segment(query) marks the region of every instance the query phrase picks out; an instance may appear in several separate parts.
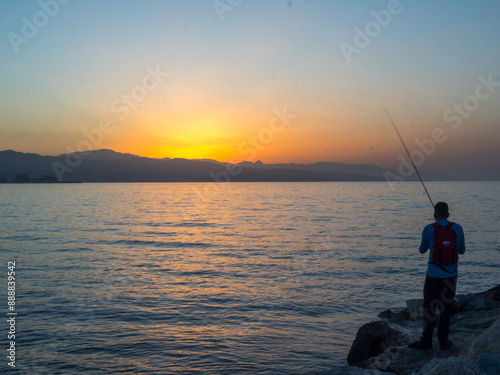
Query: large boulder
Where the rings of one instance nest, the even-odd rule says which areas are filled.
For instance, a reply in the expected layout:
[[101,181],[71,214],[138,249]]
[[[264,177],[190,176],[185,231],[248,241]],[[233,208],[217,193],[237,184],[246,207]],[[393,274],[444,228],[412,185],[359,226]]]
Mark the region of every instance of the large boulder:
[[347,360],[349,364],[358,364],[371,357],[379,355],[386,349],[391,346],[407,345],[415,337],[410,332],[401,326],[385,321],[375,321],[363,325],[358,331],[354,341],[348,354]]
[[496,308],[500,308],[500,302],[495,301],[490,299],[487,299],[481,296],[470,294],[466,295],[458,295],[457,298],[459,302],[459,311],[472,311],[491,310]]
[[410,319],[410,314],[407,308],[402,309],[392,310],[387,310],[383,311],[378,314],[378,317],[385,319],[386,319],[391,322],[397,322],[406,321]]
[[500,375],[500,356],[496,355],[486,354],[488,353],[481,353],[478,358],[477,365],[485,374],[490,375]]
[[[395,375],[392,373],[375,370],[367,369],[363,369],[358,367],[350,366],[343,366],[341,367],[335,367],[337,368],[330,370],[332,371],[325,372],[325,374],[332,375]],[[319,372],[318,375],[320,374]]]
[[471,343],[470,347],[465,356],[473,361],[478,361],[479,355],[484,353],[500,357],[500,315],[496,320],[491,326],[481,333],[474,338]]
[[411,320],[415,320],[422,319],[423,317],[423,299],[411,299],[406,301],[407,309]]
[[474,295],[490,300],[498,302],[500,302],[500,285],[497,286],[492,288],[484,292],[478,293]]

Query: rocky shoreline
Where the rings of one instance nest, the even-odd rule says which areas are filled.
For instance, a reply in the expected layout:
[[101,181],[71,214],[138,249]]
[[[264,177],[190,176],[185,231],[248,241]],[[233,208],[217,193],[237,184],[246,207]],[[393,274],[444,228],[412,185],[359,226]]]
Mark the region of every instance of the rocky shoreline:
[[422,327],[422,300],[406,300],[407,308],[396,310],[386,310],[379,314],[380,319],[360,326],[347,358],[349,365],[344,368],[342,373],[349,375],[375,375],[380,374],[419,375],[500,375],[500,285],[480,294],[456,295],[453,307],[449,338],[453,341],[453,346],[449,350],[441,351],[434,334],[434,348],[429,350],[408,349],[408,344],[419,339]]

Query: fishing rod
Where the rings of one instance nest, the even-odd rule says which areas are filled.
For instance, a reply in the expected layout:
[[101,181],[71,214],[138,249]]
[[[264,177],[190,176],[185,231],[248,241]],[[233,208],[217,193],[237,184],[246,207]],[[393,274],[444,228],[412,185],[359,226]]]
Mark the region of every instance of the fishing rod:
[[427,195],[434,209],[434,204],[419,172],[403,140],[395,124],[386,107],[384,106],[383,108],[397,134],[413,166]]

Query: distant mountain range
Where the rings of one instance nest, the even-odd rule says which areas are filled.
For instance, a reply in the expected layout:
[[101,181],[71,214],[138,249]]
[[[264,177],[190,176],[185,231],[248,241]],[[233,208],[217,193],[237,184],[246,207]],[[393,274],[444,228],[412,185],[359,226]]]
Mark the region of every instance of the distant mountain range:
[[214,160],[164,159],[150,158],[103,149],[84,153],[75,153],[56,156],[46,156],[30,153],[23,153],[10,150],[0,152],[0,182],[165,182],[171,182],[280,181],[380,181],[385,180],[383,175],[386,170],[375,165],[358,165],[323,162],[311,164],[265,164],[259,161],[234,164],[222,163]]

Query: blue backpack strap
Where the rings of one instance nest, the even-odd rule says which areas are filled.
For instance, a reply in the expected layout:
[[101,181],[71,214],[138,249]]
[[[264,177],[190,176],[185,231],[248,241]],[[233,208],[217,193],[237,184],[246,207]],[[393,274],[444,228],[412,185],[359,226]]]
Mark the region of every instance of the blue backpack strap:
[[[456,246],[457,234],[452,228],[452,226],[454,223],[450,221],[447,226],[447,228],[452,229],[454,235],[455,241],[455,248]],[[458,252],[456,249],[454,255],[454,259],[458,264]],[[455,258],[456,255],[456,260]]]
[[[435,221],[432,225],[434,228],[434,251],[438,251],[437,246],[437,231],[441,228],[439,224],[436,222]],[[441,258],[441,254],[439,253],[439,258],[440,258]],[[434,260],[434,255],[432,257]],[[436,264],[437,265],[436,263],[432,263],[432,264]],[[440,259],[438,260],[440,261],[442,259]]]

